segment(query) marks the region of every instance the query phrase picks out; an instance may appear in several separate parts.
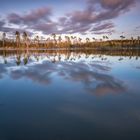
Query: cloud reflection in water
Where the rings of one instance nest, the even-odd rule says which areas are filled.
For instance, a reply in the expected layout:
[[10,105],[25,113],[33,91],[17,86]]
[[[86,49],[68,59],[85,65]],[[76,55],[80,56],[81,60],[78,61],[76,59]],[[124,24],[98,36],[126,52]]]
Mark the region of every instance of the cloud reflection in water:
[[107,66],[104,64],[94,63],[96,64],[91,63],[87,64],[86,61],[76,62],[64,62],[52,63],[48,61],[43,61],[42,63],[38,64],[30,65],[25,69],[22,68],[17,70],[12,70],[10,74],[13,79],[16,80],[23,78],[26,78],[31,80],[34,82],[45,85],[52,84],[52,81],[54,81],[56,77],[61,78],[69,82],[75,83],[79,83],[81,84],[81,88],[84,88],[85,91],[91,94],[93,94],[99,96],[107,94],[111,94],[118,93],[125,91],[125,88],[123,82],[117,79],[111,75],[109,73],[111,69],[111,67]]

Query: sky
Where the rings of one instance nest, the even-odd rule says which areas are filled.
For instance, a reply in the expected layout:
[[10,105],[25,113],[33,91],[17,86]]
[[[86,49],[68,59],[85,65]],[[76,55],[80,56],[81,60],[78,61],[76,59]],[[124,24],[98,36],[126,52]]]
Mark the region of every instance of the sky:
[[91,37],[100,38],[105,35],[109,36],[109,38],[114,39],[119,38],[121,34],[127,37],[127,38],[140,36],[140,11],[139,13],[140,5],[140,0],[5,0],[0,2],[1,7],[0,10],[0,31],[12,34],[17,30],[21,32],[27,31],[30,35],[35,34],[46,36],[54,33],[58,35],[77,35],[82,37],[86,37],[93,38]]

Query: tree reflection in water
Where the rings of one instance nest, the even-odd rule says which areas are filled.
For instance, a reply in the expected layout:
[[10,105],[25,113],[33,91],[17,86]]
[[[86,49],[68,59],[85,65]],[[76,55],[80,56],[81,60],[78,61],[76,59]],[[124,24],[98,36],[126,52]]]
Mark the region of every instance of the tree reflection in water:
[[10,52],[6,51],[0,52],[0,109],[1,113],[0,126],[0,139],[5,139],[9,140],[14,139],[22,139],[22,138],[34,140],[40,139],[61,139],[62,137],[65,139],[78,139],[82,140],[93,139],[103,139],[105,135],[107,139],[133,139],[133,136],[139,136],[139,128],[140,93],[140,89],[139,85],[140,81],[140,70],[139,53],[138,51],[132,52],[117,52],[97,52],[85,51],[87,52],[80,51],[76,52],[66,51],[21,51],[19,50]]
[[[34,52],[24,51],[26,52],[17,51],[16,56],[16,65],[21,67],[18,68],[20,69],[11,69],[10,72],[10,76],[15,80],[26,77],[26,78],[31,80],[36,83],[46,85],[51,84],[54,79],[53,75],[56,75],[64,80],[74,83],[80,83],[82,88],[87,92],[98,96],[107,94],[111,93],[112,94],[124,92],[126,89],[123,82],[114,76],[110,74],[110,72],[112,68],[109,58],[113,53],[109,55],[99,54],[87,52],[77,52],[79,53],[66,51],[66,52],[61,51],[59,52],[53,51],[48,53],[44,52],[32,51]],[[7,56],[8,62],[6,63],[10,63],[10,61],[15,62],[10,59],[13,54],[13,52],[8,52],[8,55],[4,55],[2,59],[6,59]],[[126,53],[126,56],[121,56],[117,57],[117,61],[121,61],[127,57],[128,57],[128,53]],[[131,55],[131,59],[137,56],[132,56],[132,52]],[[5,72],[2,68],[1,73]],[[118,53],[114,52],[114,54],[118,55]],[[26,69],[22,67],[26,65]],[[136,57],[139,57],[139,55],[135,52],[138,56]]]

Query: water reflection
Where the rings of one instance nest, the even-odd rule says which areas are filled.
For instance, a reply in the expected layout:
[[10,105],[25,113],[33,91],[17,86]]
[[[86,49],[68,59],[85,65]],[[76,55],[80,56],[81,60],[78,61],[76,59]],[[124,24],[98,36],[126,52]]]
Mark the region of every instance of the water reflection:
[[89,92],[98,95],[100,95],[108,93],[118,93],[124,91],[125,89],[123,86],[123,82],[110,75],[107,73],[111,68],[106,66],[97,64],[92,65],[83,63],[85,62],[74,63],[76,62],[60,63],[54,64],[46,61],[39,64],[28,66],[28,69],[12,70],[10,74],[12,78],[16,80],[22,78],[26,77],[34,82],[38,82],[39,84],[43,84],[48,85],[46,84],[51,84],[51,81],[53,81],[53,75],[56,75],[66,80],[70,80],[72,82],[79,82],[84,89]]
[[16,51],[8,52],[3,51],[0,56],[0,112],[1,116],[0,123],[0,140],[3,139],[9,140],[13,139],[16,140],[20,139],[33,140],[44,139],[53,140],[62,139],[66,140],[77,139],[83,140],[102,139],[104,138],[109,139],[133,139],[135,136],[139,138],[140,108],[140,95],[139,93],[140,89],[139,85],[140,81],[140,57],[139,52],[104,52],[106,53],[98,52],[88,52],[54,51],[45,52],[47,51]]
[[4,50],[0,50],[0,55],[3,59],[4,63],[6,64],[8,63],[7,59],[12,55],[16,55],[15,61],[17,65],[20,65],[23,60],[23,64],[25,65],[28,63],[30,56],[35,58],[38,61],[42,59],[42,58],[46,58],[47,60],[52,62],[53,63],[59,62],[62,61],[76,61],[82,59],[80,58],[93,60],[97,58],[98,58],[103,61],[105,61],[109,58],[105,56],[119,56],[118,61],[121,61],[125,59],[125,57],[129,57],[130,61],[132,59],[138,60],[140,56],[140,51],[138,50],[124,50],[118,51],[120,50],[112,51],[105,51],[89,50],[85,51],[81,50],[76,51],[60,50],[25,50],[10,50],[12,51]]
[[[120,80],[113,75],[109,74],[112,69],[112,65],[107,56],[99,54],[99,55],[79,53],[72,52],[68,52],[65,54],[61,54],[57,52],[54,52],[50,54],[46,54],[44,53],[40,54],[36,52],[32,53],[27,52],[21,53],[23,52],[18,52],[13,59],[10,55],[9,59],[7,56],[7,61],[8,65],[1,65],[0,74],[1,77],[7,70],[6,68],[10,67],[9,76],[14,80],[18,80],[24,78],[29,79],[34,82],[37,83],[45,85],[52,84],[53,80],[55,80],[54,74],[55,76],[70,82],[72,82],[68,84],[75,83],[79,83],[83,89],[87,92],[98,96],[108,94],[117,94],[125,91],[127,89],[124,85],[123,81]],[[16,61],[16,65],[21,67],[17,68],[13,68],[13,66],[12,62],[13,62]],[[25,67],[23,66],[28,65]],[[120,61],[120,59],[117,60]],[[4,58],[5,60],[5,55]],[[95,60],[92,59],[94,58]]]
[[4,65],[0,64],[0,80],[3,76],[3,75],[6,71],[6,69]]

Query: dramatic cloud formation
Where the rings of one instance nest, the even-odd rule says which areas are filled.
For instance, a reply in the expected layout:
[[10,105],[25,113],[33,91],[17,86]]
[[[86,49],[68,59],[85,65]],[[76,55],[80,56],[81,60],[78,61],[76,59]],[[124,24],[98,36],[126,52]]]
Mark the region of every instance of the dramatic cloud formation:
[[[85,26],[89,28],[86,31],[87,31],[91,29],[92,25],[93,27],[95,23],[98,23],[103,22],[107,20],[110,20],[117,17],[122,14],[128,11],[134,6],[135,2],[135,0],[125,0],[123,1],[119,0],[113,1],[115,0],[98,0],[100,1],[94,0],[89,0],[87,4],[87,6],[85,10],[81,11],[75,11],[69,14],[67,14],[67,18],[62,18],[65,19],[65,23],[66,27],[71,27],[69,30],[78,29],[80,28],[81,29],[80,31],[82,32],[82,30],[85,31],[85,30],[83,30],[86,27]],[[109,26],[107,27],[111,28],[115,27],[111,25],[106,25],[110,23],[106,23],[105,25],[101,27],[96,27],[92,30],[91,30],[91,33],[95,33],[93,32],[92,31],[95,29],[99,31],[101,29],[102,31],[104,26],[106,26],[104,27]],[[96,8],[97,4],[100,8],[100,10],[96,10]],[[74,30],[76,32],[80,30],[75,30]],[[74,25],[72,27],[70,25]],[[111,29],[110,31],[112,31]],[[106,31],[106,28],[105,29]]]
[[[10,26],[12,25],[13,31],[16,31],[15,26],[19,26],[21,28],[19,29],[30,31],[30,30],[35,31],[40,31],[44,34],[49,34],[53,33],[62,34],[72,34],[76,33],[85,34],[111,34],[115,32],[116,24],[114,24],[114,19],[115,19],[120,16],[127,12],[128,12],[134,7],[135,7],[136,3],[138,0],[91,0],[84,0],[85,4],[83,6],[82,10],[73,10],[70,12],[63,11],[63,14],[59,14],[58,16],[54,18],[54,7],[52,6],[48,6],[32,9],[34,10],[30,10],[27,12],[13,12],[7,15],[6,15],[4,20],[9,23],[9,24],[8,28],[3,21],[0,21],[0,30],[3,31],[8,32],[12,30]],[[80,5],[80,1],[81,0],[77,1]],[[66,2],[63,1],[64,5]],[[57,6],[56,2],[55,3]]]

